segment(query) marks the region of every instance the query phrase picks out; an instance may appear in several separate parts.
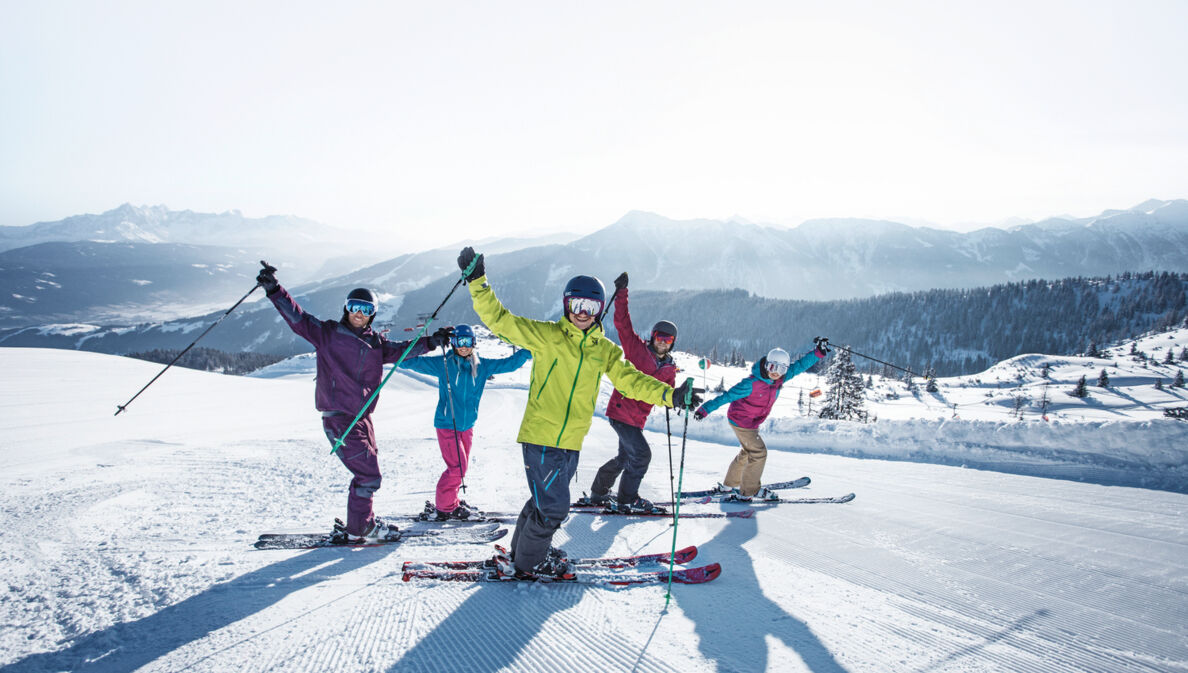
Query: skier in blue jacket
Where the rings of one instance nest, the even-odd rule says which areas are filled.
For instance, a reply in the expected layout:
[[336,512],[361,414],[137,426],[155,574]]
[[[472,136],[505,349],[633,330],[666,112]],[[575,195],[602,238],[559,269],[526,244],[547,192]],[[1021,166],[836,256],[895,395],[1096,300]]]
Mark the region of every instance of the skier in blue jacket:
[[468,325],[458,325],[453,328],[451,352],[438,356],[424,356],[405,360],[399,367],[437,377],[439,387],[439,399],[434,420],[439,447],[446,466],[438,482],[434,504],[427,502],[421,518],[427,520],[466,519],[478,511],[459,498],[458,490],[466,473],[472,444],[473,427],[477,419],[478,409],[487,382],[493,375],[515,371],[531,358],[531,351],[522,348],[506,358],[480,360],[475,349],[476,344],[473,329]]

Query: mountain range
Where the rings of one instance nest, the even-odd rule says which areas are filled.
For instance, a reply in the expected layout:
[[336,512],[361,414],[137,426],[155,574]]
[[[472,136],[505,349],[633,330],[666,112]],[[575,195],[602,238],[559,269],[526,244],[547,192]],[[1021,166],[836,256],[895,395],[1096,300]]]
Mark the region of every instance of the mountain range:
[[[883,221],[845,219],[813,220],[791,229],[735,221],[675,220],[636,210],[603,229],[573,240],[561,235],[555,242],[490,240],[477,245],[500,297],[512,311],[540,319],[554,319],[560,314],[560,291],[567,278],[580,273],[598,275],[608,287],[620,271],[629,271],[632,290],[675,293],[648,303],[677,303],[694,292],[736,290],[756,299],[849,300],[935,289],[966,289],[1026,280],[1115,275],[1133,271],[1188,272],[1188,200],[1150,201],[1126,210],[1111,210],[1091,218],[1057,218],[1011,228],[960,233]],[[401,334],[440,302],[456,279],[457,246],[394,257],[343,273],[310,272],[303,264],[344,234],[295,217],[248,219],[236,213],[211,215],[124,206],[99,216],[85,216],[23,228],[24,239],[0,227],[0,241],[42,241],[0,254],[0,340],[0,345],[44,345],[119,353],[184,346],[192,329],[216,318],[250,287],[261,257],[279,266],[278,277],[314,315],[337,318],[344,294],[359,286],[374,288],[383,300],[378,322]],[[224,349],[289,354],[309,349],[283,326],[270,306],[249,300],[203,344]],[[438,318],[447,322],[474,321],[467,299],[460,296],[444,307]],[[54,236],[110,237],[99,241],[45,242]],[[740,311],[763,303],[738,301]]]

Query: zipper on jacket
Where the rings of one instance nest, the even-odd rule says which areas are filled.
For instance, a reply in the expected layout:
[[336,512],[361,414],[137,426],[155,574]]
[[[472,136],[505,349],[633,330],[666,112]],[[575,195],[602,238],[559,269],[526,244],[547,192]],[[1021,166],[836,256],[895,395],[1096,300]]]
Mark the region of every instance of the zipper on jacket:
[[539,399],[545,387],[558,360],[554,358],[554,361],[551,365],[539,389],[536,398]]
[[565,416],[557,440],[558,447],[560,444],[561,438],[566,428],[570,413],[573,396],[576,389],[576,385],[580,376],[580,372],[584,359],[584,344],[589,335],[585,332],[579,346],[579,363],[575,375],[567,404]]

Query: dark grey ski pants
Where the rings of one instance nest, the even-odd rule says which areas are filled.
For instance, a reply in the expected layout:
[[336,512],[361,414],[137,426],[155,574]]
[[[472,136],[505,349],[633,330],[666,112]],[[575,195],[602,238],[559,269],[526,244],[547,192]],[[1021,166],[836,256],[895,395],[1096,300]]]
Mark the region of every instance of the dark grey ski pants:
[[523,572],[529,572],[547,556],[554,535],[568,515],[571,502],[569,484],[576,472],[580,452],[576,451],[525,443],[522,446],[527,478],[531,495],[519,515],[511,544],[511,551],[516,569]]
[[641,429],[614,419],[608,419],[619,438],[618,454],[599,469],[591,487],[591,495],[601,496],[606,494],[622,472],[616,499],[621,503],[631,503],[637,499],[640,484],[648,469],[651,458],[651,451]]

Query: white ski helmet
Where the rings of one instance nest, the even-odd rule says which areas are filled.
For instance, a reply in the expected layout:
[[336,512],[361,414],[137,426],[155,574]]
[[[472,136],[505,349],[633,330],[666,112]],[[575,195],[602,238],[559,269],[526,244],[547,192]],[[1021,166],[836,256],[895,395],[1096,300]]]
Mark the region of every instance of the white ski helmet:
[[777,347],[770,350],[765,359],[767,368],[777,367],[781,373],[786,372],[790,366],[791,360],[789,353],[782,349]]

